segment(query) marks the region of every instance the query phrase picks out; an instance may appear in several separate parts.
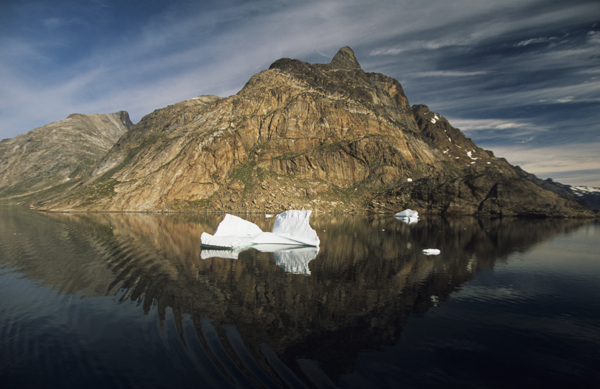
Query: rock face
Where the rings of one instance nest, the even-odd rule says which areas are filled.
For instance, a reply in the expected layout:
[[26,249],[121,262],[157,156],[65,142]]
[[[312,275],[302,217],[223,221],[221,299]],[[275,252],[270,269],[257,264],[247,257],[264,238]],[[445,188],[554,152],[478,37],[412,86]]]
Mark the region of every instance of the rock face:
[[7,201],[31,201],[37,198],[45,198],[61,192],[74,185],[92,169],[132,124],[127,113],[122,111],[111,114],[95,114],[89,115],[73,114],[63,120],[40,127],[17,137],[0,141],[0,199]]
[[423,213],[574,216],[587,214],[583,206],[551,193],[524,179],[505,161],[478,147],[439,115],[422,106],[411,107],[399,82],[385,75],[363,71],[351,49],[345,46],[326,64],[312,64],[289,58],[277,60],[268,69],[253,76],[239,93],[227,98],[204,96],[178,103],[149,114],[123,136],[86,178],[82,185],[66,194],[59,200],[40,204],[42,209],[62,211],[189,211],[278,212],[288,209],[312,209],[318,211],[396,212],[409,207]]
[[479,148],[469,139],[440,115],[432,112],[424,105],[413,106],[413,111],[422,134],[434,148],[442,151],[448,163],[445,169],[433,171],[428,175],[412,182],[405,182],[389,190],[376,195],[369,205],[373,212],[386,212],[403,207],[415,209],[422,213],[454,215],[526,216],[533,217],[591,216],[592,212],[569,196],[561,196],[542,187],[524,176],[522,168],[512,166],[504,158],[495,158],[492,152]]

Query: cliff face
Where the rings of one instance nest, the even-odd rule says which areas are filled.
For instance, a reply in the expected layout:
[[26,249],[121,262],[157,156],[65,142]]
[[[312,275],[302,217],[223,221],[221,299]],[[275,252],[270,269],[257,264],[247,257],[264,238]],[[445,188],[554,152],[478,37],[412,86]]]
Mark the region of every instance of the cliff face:
[[122,111],[111,114],[94,114],[90,115],[74,114],[63,120],[40,127],[22,135],[0,142],[0,200],[9,201],[29,201],[40,197],[45,198],[73,186],[92,169],[132,124],[127,113]]
[[[444,119],[423,106],[411,108],[399,82],[382,74],[363,72],[350,47],[340,50],[329,64],[313,64],[291,59],[279,59],[270,68],[253,76],[237,95],[221,99],[215,96],[203,96],[160,109],[145,117],[117,142],[81,185],[60,200],[43,204],[42,208],[51,210],[140,211],[263,211],[276,212],[291,208],[330,211],[353,211],[396,212],[406,207],[433,213],[503,213],[505,196],[537,196],[542,193],[551,209],[568,208],[570,216],[586,211],[532,184],[528,187],[508,163],[479,148]],[[508,214],[542,214],[548,207],[520,209],[516,198]],[[464,196],[460,185],[466,185],[474,196]],[[514,179],[519,185],[496,186]],[[456,195],[461,199],[457,206],[451,206]],[[438,203],[440,197],[446,199],[444,205]]]

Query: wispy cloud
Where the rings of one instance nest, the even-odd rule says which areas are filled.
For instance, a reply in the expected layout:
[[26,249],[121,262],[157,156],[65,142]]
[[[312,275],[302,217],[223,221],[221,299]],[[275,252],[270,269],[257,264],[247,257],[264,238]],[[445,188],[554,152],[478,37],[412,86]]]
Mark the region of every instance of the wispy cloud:
[[479,145],[487,148],[501,144],[507,145],[526,144],[535,140],[539,137],[543,137],[549,132],[549,128],[544,126],[523,120],[515,119],[457,119],[449,118],[450,123],[455,127],[460,129],[466,135],[476,140]]
[[587,37],[588,41],[591,43],[596,44],[600,44],[600,31],[589,31]]
[[467,133],[477,131],[486,131],[491,129],[496,130],[506,130],[521,129],[531,131],[545,131],[544,127],[524,121],[501,119],[451,119],[450,120],[454,127],[460,128],[463,132]]
[[462,71],[429,71],[427,72],[419,72],[411,74],[415,77],[466,77],[479,76],[488,74],[488,71],[474,71],[470,72]]
[[577,186],[583,182],[591,186],[600,187],[600,156],[597,151],[600,147],[600,142],[590,142],[534,148],[523,146],[499,147],[492,148],[497,157],[503,157],[513,164],[521,166],[525,170],[543,178],[552,178],[556,181]]
[[526,46],[533,44],[545,43],[558,39],[557,37],[541,37],[537,38],[533,38],[521,41],[515,46],[519,47]]
[[465,46],[472,43],[472,39],[464,38],[456,38],[454,39],[438,39],[423,41],[416,41],[408,42],[402,45],[387,47],[381,47],[371,50],[369,54],[371,56],[392,56],[401,54],[405,52],[420,50],[435,50],[455,46]]

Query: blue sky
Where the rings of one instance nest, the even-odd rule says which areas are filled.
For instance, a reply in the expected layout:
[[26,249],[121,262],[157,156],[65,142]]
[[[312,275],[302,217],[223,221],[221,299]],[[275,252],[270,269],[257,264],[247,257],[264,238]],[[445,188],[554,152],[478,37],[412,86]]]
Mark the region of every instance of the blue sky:
[[126,109],[135,123],[155,109],[202,94],[214,94],[225,97],[237,93],[249,78],[283,56],[311,62],[329,62],[340,47],[351,46],[364,70],[382,73],[400,80],[411,104],[426,104],[472,138],[477,144],[543,178],[551,177],[559,182],[600,187],[600,3],[596,0],[410,0],[226,1],[57,0],[53,1],[0,0],[0,139],[13,137],[48,123],[66,118],[71,113],[108,113]]

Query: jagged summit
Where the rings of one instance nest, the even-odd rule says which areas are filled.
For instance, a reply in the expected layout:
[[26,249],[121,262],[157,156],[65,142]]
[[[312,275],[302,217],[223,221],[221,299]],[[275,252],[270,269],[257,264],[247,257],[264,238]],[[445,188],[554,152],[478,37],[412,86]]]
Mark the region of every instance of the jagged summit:
[[353,51],[350,47],[346,46],[338,50],[330,63],[324,64],[311,64],[297,59],[283,58],[276,60],[270,65],[269,70],[276,69],[289,70],[293,70],[297,73],[305,73],[310,71],[315,66],[321,69],[328,70],[362,70],[362,69]]
[[333,58],[330,64],[331,67],[335,69],[343,69],[347,70],[356,69],[362,69],[353,51],[350,47],[346,46],[340,49]]

